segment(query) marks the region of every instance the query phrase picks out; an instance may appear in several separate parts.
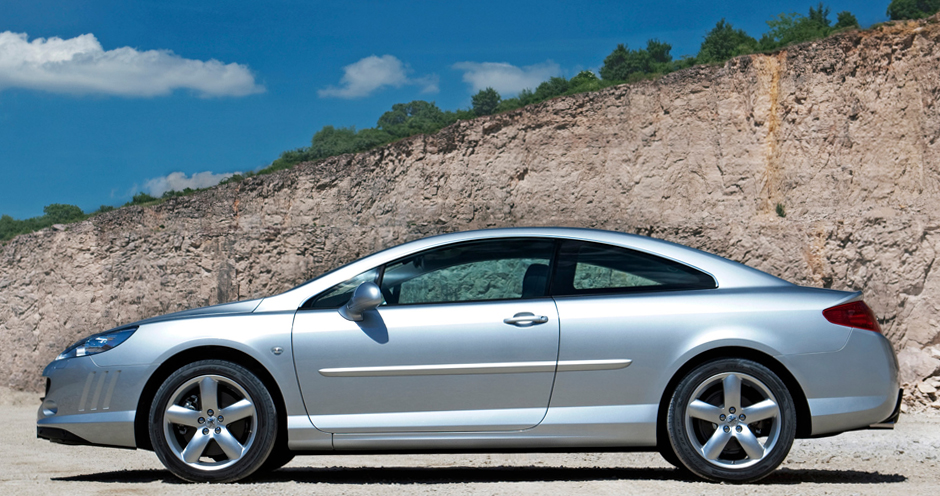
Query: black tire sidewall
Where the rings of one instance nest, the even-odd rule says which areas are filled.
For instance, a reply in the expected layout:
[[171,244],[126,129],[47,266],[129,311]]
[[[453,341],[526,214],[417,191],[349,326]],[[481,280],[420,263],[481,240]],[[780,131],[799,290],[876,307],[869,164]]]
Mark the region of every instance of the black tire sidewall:
[[[675,389],[670,402],[667,417],[667,427],[669,442],[673,452],[686,468],[700,477],[714,481],[743,483],[755,481],[767,476],[783,462],[789,452],[795,437],[797,416],[792,397],[783,381],[767,367],[751,360],[735,358],[726,358],[707,362],[695,368],[682,379]],[[712,464],[703,458],[692,445],[688,439],[685,418],[686,407],[692,400],[691,395],[699,385],[715,375],[729,372],[736,372],[749,375],[762,382],[773,394],[776,398],[779,410],[780,433],[776,443],[771,452],[755,465],[739,469],[725,469]]]
[[[176,476],[188,481],[197,482],[232,482],[250,475],[262,466],[270,454],[277,439],[278,425],[277,413],[271,396],[261,380],[249,370],[235,363],[222,360],[204,360],[191,363],[182,367],[168,377],[158,389],[149,414],[150,425],[149,432],[154,451],[162,463]],[[257,418],[257,430],[252,445],[239,461],[227,468],[218,470],[200,470],[187,465],[172,452],[164,433],[164,413],[173,393],[188,380],[203,375],[217,375],[230,379],[246,390],[255,405],[255,414]]]

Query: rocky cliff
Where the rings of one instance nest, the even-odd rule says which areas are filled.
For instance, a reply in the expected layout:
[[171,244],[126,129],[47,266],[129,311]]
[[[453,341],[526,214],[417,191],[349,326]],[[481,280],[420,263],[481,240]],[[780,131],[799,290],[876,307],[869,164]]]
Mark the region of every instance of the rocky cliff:
[[[17,237],[0,251],[0,375],[11,388],[39,390],[41,367],[72,341],[91,332],[166,312],[279,292],[340,264],[385,247],[433,233],[501,226],[583,226],[631,232],[667,239],[713,252],[801,284],[863,291],[901,356],[904,381],[921,386],[914,394],[921,404],[936,400],[934,377],[940,367],[940,266],[935,265],[940,237],[940,23],[935,19],[884,26],[867,32],[851,32],[768,55],[743,56],[717,67],[698,67],[654,80],[550,101],[505,114],[460,122],[435,135],[414,137],[367,153],[337,157],[144,208],[124,208],[78,224]],[[775,213],[780,203],[787,216]]]

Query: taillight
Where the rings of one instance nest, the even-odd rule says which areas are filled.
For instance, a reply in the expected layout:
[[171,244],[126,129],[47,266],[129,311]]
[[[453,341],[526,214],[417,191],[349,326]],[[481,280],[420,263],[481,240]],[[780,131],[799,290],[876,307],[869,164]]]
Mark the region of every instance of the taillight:
[[823,310],[824,317],[830,322],[834,324],[867,330],[881,333],[881,329],[873,312],[863,301],[855,301],[853,302],[839,305]]

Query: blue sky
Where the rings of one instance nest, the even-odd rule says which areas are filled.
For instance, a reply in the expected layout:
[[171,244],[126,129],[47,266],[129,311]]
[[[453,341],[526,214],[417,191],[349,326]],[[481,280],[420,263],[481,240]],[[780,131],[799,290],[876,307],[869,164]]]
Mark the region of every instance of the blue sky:
[[[811,1],[756,2],[734,1],[585,2],[507,1],[450,2],[430,1],[396,2],[180,1],[0,0],[0,213],[22,218],[41,215],[44,204],[73,203],[86,211],[127,202],[135,191],[158,192],[173,185],[206,184],[219,180],[214,175],[263,168],[285,150],[304,146],[322,125],[369,127],[394,103],[422,99],[436,102],[443,110],[469,106],[474,87],[489,83],[510,97],[518,86],[556,74],[570,77],[583,69],[596,69],[618,42],[640,49],[650,37],[672,43],[674,57],[697,52],[703,36],[722,17],[758,38],[766,29],[765,21],[781,12],[807,13]],[[869,2],[827,1],[833,13],[850,9],[864,26],[886,20],[887,0]]]

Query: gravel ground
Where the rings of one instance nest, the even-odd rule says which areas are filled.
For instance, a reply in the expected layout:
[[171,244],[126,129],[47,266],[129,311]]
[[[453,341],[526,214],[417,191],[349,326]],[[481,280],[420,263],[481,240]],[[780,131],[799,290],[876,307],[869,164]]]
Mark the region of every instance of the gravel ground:
[[[221,486],[187,485],[187,494],[249,494],[260,490],[267,494],[430,494],[589,494],[656,493],[660,495],[697,494],[795,494],[936,494],[940,485],[940,416],[933,414],[904,415],[894,431],[857,431],[826,439],[798,440],[786,461],[776,472],[758,484],[733,488],[689,479],[653,453],[508,454],[476,455],[316,456],[298,457],[284,469],[237,484]],[[0,418],[7,419],[8,428],[0,431],[0,493],[21,495],[66,494],[162,494],[181,489],[179,481],[164,470],[152,452],[55,445],[35,438],[35,414],[38,403],[36,395],[0,391]]]

